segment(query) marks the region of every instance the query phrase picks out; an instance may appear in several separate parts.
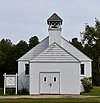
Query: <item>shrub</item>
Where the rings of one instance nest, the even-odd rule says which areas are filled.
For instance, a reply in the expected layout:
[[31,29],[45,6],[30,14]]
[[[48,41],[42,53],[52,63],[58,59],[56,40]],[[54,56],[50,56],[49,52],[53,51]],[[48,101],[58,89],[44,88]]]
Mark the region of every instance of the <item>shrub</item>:
[[18,94],[21,95],[25,95],[29,94],[27,89],[26,88],[22,88],[19,92],[18,90]]
[[90,91],[93,87],[92,82],[92,78],[91,77],[88,77],[81,79],[81,82],[83,86],[85,93],[91,92]]

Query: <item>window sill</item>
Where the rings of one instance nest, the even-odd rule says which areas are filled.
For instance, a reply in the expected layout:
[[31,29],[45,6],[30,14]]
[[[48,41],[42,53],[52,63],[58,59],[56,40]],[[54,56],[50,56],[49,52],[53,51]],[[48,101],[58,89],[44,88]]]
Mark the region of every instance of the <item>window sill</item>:
[[81,75],[81,77],[85,77],[85,75]]
[[25,77],[29,77],[29,75],[25,75]]

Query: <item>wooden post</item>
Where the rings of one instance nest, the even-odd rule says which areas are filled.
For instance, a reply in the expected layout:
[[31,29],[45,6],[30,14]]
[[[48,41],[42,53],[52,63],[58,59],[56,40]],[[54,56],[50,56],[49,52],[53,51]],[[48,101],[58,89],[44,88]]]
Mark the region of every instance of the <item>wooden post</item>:
[[16,74],[16,96],[17,94],[17,72]]
[[6,92],[6,86],[5,88],[6,82],[5,84],[6,80],[5,82],[6,78],[6,73],[4,73],[3,77],[4,75],[4,96]]

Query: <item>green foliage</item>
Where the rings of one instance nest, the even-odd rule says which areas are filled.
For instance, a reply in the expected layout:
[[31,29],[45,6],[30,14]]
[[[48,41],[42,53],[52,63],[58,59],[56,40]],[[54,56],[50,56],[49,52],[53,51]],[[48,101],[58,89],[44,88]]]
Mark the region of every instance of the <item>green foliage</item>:
[[2,88],[0,88],[0,95],[4,95],[4,89]]
[[34,47],[39,43],[39,38],[38,40],[37,36],[34,36],[30,38],[29,41],[29,49],[33,48]]
[[26,88],[22,88],[19,92],[18,90],[18,95],[29,95],[29,93],[27,89]]
[[15,51],[14,55],[16,58],[16,60],[26,53],[29,49],[27,42],[24,41],[24,40],[20,40],[22,41],[18,41],[20,42],[15,46],[14,51]]
[[[15,89],[13,88],[9,88],[11,89],[6,88],[6,95],[15,95]],[[4,89],[2,88],[0,88],[0,96],[3,96],[4,94]]]
[[72,42],[71,43],[77,48],[82,51],[83,47],[81,42],[78,41],[78,38],[72,38]]
[[7,87],[6,91],[6,95],[15,95],[15,89],[10,88],[8,89]]
[[[15,45],[13,44],[12,43],[9,39],[2,39],[0,42],[0,87],[3,87],[3,82],[4,82],[3,78],[3,74],[6,72],[8,74],[15,74],[17,71],[17,65],[18,65],[16,60],[18,60],[18,58],[19,58],[23,55],[29,50],[30,50],[30,49],[29,45],[30,43],[28,44],[27,43],[27,42],[23,40],[19,41],[19,43]],[[33,40],[32,38],[31,42],[32,45],[36,46],[34,45],[38,44],[38,39],[35,35],[34,37],[31,37],[36,39]]]
[[100,86],[100,66],[99,68],[100,61],[99,63],[100,55],[100,20],[99,22],[96,18],[95,22],[95,26],[94,27],[89,25],[87,25],[85,26],[85,30],[81,33],[82,39],[81,37],[82,41],[83,46],[84,44],[83,52],[89,56],[93,61],[93,66],[92,64],[93,70],[92,71],[93,75],[92,73],[93,77],[93,84],[99,86]]
[[92,82],[92,78],[88,77],[89,78],[85,78],[81,79],[81,82],[83,86],[84,90],[86,93],[90,92],[90,91],[93,87]]
[[81,93],[82,95],[95,96],[100,96],[100,86],[93,86],[93,89],[88,93],[84,93],[86,92]]
[[13,50],[13,46],[10,40],[8,39],[2,39],[0,42],[0,86],[3,86],[3,75],[6,70],[7,74],[9,72],[9,68],[12,68],[12,64],[10,63],[13,63],[13,57],[12,56],[13,52],[12,54]]

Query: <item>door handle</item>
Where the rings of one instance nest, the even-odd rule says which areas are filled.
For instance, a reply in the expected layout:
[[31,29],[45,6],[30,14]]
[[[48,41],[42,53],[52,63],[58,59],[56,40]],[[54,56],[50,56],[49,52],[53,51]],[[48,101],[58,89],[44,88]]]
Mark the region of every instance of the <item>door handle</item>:
[[47,85],[51,86],[49,87],[52,87],[52,83],[51,83]]

